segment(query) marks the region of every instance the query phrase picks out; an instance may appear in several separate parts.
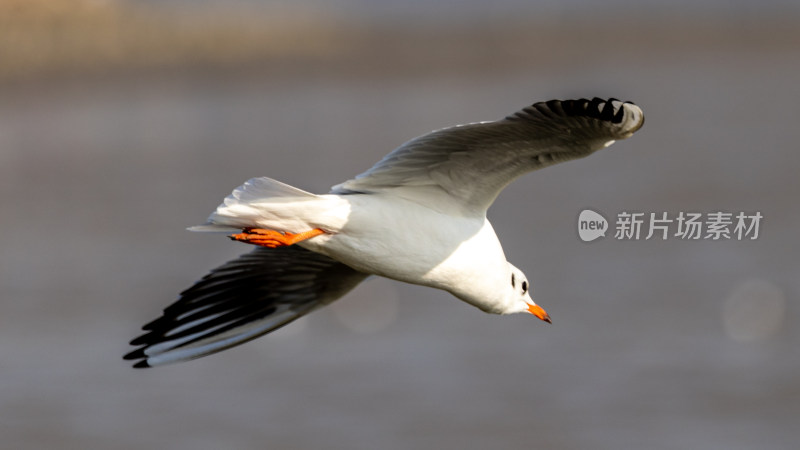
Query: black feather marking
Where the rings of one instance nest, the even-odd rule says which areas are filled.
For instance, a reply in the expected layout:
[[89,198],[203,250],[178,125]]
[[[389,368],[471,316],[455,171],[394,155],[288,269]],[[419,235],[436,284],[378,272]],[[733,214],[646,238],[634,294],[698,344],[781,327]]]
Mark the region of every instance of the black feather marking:
[[[552,100],[544,102],[538,102],[506,118],[513,121],[526,120],[538,120],[559,117],[588,117],[617,124],[623,121],[625,113],[623,104],[634,104],[630,102],[621,102],[615,98],[604,99],[596,97],[590,100],[584,98],[573,100]],[[619,108],[615,108],[614,102],[620,103]]]
[[587,107],[587,116],[596,118],[603,119],[602,114],[601,105],[607,102],[602,99],[596,97],[592,99]]
[[[265,306],[256,302],[252,302],[237,308],[231,308],[228,312],[217,317],[206,321],[177,333],[167,335],[169,332],[177,327],[165,327],[157,332],[163,335],[166,339],[173,340],[200,333],[204,330],[210,330],[220,325],[231,323],[236,319],[243,317],[248,320],[238,320],[236,323],[244,324],[256,320],[274,313],[278,309],[271,305]],[[197,340],[191,340],[186,343],[176,346],[177,348]],[[200,338],[205,337],[204,333]]]
[[601,112],[600,116],[601,120],[612,121],[614,117],[614,108],[613,101],[610,100],[605,102],[605,104]]
[[[175,349],[181,348],[202,340],[214,335],[219,335],[231,330],[266,317],[274,313],[277,309],[273,307],[271,308],[266,308],[258,313],[243,317],[242,319],[232,322],[222,327],[214,329],[208,333],[204,334],[175,346]],[[218,322],[215,326],[221,325]]]
[[[141,359],[134,367],[149,367],[147,349],[155,345],[176,341],[174,346],[163,349],[158,353],[164,353],[210,339],[209,343],[213,343],[214,337],[269,317],[280,310],[294,312],[289,321],[310,311],[322,301],[327,303],[343,295],[364,279],[365,275],[327,257],[296,246],[276,249],[259,248],[213,270],[191,287],[183,291],[176,302],[164,309],[163,315],[142,327],[146,332],[131,341],[131,345],[142,346],[122,357],[127,360]],[[214,347],[206,353],[198,354],[195,358],[224,349],[220,347]],[[281,326],[284,322],[263,331],[268,332]],[[184,343],[178,340],[193,337]],[[179,328],[192,324],[185,329]]]
[[[123,359],[128,360],[133,360],[137,359],[146,358],[143,347],[130,352],[123,356]],[[133,345],[140,345],[138,344],[130,344]]]
[[631,102],[623,102],[618,109],[618,110],[615,116],[613,117],[612,122],[616,124],[623,122],[625,111],[624,105],[627,104],[631,104]]

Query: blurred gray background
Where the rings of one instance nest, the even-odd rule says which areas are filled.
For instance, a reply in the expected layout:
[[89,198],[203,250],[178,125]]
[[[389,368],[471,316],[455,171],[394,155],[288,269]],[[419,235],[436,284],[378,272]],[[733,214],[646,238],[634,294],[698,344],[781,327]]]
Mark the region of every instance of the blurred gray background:
[[[157,2],[1,0],[0,7],[0,431],[5,448],[155,448],[404,449],[408,448],[667,449],[791,449],[800,441],[799,267],[800,9],[796,2],[632,2],[475,2],[305,1]],[[608,95],[636,102],[646,113],[645,127],[632,138],[587,158],[530,174],[507,188],[489,212],[509,259],[532,279],[535,299],[553,316],[552,327],[527,316],[490,317],[443,292],[372,278],[341,301],[271,335],[217,355],[184,364],[141,371],[121,360],[130,339],[204,272],[250,249],[218,236],[188,233],[183,228],[203,222],[224,196],[249,177],[268,176],[317,193],[364,170],[405,140],[444,126],[503,117],[537,100]],[[577,238],[576,216],[587,206],[612,218],[619,212],[759,212],[764,216],[758,240],[601,240],[586,244]]]

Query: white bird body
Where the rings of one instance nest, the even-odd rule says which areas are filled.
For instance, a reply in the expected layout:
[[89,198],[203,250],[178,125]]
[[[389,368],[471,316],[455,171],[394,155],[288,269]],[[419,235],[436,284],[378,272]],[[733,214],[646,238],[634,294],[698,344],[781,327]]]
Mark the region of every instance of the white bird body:
[[266,177],[249,180],[225,199],[204,225],[190,228],[195,231],[245,231],[230,237],[245,242],[266,246],[219,267],[183,293],[180,299],[164,311],[164,315],[144,327],[148,332],[130,343],[144,346],[126,355],[126,359],[141,359],[136,368],[198,358],[263,335],[341,297],[370,274],[440,289],[486,312],[500,314],[527,312],[549,322],[549,315],[530,298],[529,283],[521,271],[508,262],[486,212],[501,190],[516,178],[532,170],[585,156],[630,136],[643,125],[643,112],[632,103],[597,99],[541,102],[504,119],[441,129],[407,142],[357,177],[333,187],[331,194],[315,195]]
[[379,195],[351,195],[344,199],[350,203],[350,215],[346,226],[334,233],[313,238],[300,244],[306,248],[326,255],[362,272],[406,282],[445,290],[485,311],[500,312],[498,290],[490,288],[497,279],[506,280],[510,274],[501,245],[489,221],[484,217],[451,216],[401,198],[389,198]]
[[[485,215],[450,215],[406,199],[389,195],[335,195],[316,195],[304,192],[296,197],[261,197],[255,190],[265,185],[282,183],[266,178],[249,180],[233,194],[211,215],[216,226],[239,228],[251,227],[288,232],[317,228],[324,230],[325,234],[305,240],[297,244],[311,251],[325,255],[363,273],[444,290],[487,312],[504,313],[512,306],[503,304],[503,291],[494,287],[508,279],[510,272],[499,240]],[[263,195],[272,195],[271,189]],[[247,199],[247,203],[240,201],[242,197]]]

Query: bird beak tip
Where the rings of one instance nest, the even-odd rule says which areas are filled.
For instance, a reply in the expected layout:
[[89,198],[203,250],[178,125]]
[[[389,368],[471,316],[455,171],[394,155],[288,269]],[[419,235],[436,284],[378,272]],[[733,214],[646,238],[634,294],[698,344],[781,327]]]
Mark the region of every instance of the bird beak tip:
[[552,324],[552,321],[548,313],[544,309],[537,305],[533,304],[528,306],[528,312],[532,314],[541,320],[546,322]]

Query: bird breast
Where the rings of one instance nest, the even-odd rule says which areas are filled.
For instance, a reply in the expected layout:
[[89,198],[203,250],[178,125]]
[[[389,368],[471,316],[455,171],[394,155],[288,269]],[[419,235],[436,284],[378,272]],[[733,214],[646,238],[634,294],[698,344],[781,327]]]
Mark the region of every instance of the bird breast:
[[[358,194],[341,196],[350,203],[349,215],[343,226],[327,240],[322,248],[313,249],[342,262],[360,271],[405,282],[447,290],[461,299],[478,281],[498,278],[508,270],[502,248],[491,225],[485,217],[454,216],[436,211],[412,201],[383,194],[378,195]],[[495,289],[487,288],[487,292]]]

